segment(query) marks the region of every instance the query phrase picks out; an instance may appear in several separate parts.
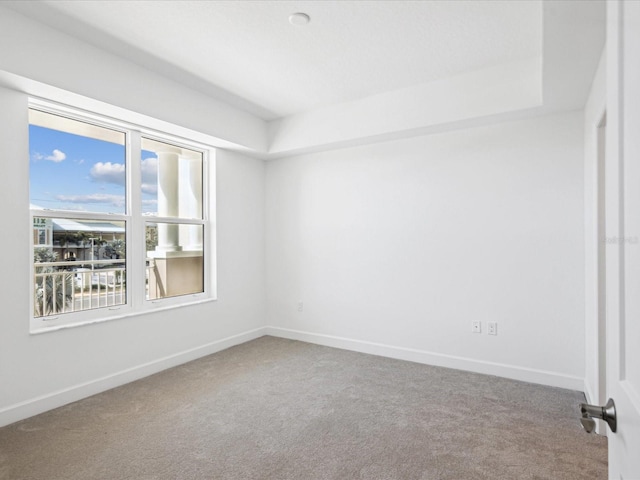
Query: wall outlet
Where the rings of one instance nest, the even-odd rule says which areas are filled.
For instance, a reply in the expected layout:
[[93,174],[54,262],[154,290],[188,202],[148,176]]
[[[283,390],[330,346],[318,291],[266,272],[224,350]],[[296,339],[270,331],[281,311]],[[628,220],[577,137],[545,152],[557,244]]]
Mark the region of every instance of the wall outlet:
[[497,322],[488,322],[488,334],[491,335],[497,335]]
[[298,312],[302,312],[304,308],[304,305],[302,301],[298,301],[297,306],[297,310]]
[[481,322],[479,321],[473,321],[472,324],[472,332],[475,333],[481,333]]

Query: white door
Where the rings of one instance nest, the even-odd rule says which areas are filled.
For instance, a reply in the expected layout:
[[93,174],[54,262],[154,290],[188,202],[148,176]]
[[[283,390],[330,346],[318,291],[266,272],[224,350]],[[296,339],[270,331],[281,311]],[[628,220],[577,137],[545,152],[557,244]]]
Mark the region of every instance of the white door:
[[615,401],[617,417],[617,433],[609,433],[609,479],[640,480],[640,474],[640,1],[607,1],[607,100],[606,179],[606,238],[607,356],[607,394]]

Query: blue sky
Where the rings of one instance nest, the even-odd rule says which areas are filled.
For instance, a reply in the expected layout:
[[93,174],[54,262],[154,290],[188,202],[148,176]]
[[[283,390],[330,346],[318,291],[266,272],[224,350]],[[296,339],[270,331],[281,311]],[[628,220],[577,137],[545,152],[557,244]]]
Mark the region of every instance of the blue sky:
[[[125,146],[33,125],[30,125],[30,202],[39,207],[45,208],[121,214],[125,213]],[[154,152],[142,151],[142,183],[143,212],[151,213],[157,211],[157,160]]]

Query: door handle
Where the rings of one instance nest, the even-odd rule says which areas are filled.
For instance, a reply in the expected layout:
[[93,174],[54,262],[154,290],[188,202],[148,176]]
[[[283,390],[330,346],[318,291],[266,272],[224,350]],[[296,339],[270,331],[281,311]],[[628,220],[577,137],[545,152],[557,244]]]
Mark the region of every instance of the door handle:
[[607,423],[611,431],[615,433],[617,429],[616,410],[614,401],[610,398],[604,407],[592,405],[584,403],[579,404],[581,412],[581,418],[580,420],[583,427],[587,433],[591,433],[595,428],[595,423],[594,418],[601,419]]

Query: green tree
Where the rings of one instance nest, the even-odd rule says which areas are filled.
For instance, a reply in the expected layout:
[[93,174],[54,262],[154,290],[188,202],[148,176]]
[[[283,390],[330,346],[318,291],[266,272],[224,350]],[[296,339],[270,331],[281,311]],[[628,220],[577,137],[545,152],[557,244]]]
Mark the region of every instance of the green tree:
[[64,259],[66,256],[67,250],[70,244],[78,246],[88,239],[88,235],[84,232],[71,232],[65,231],[60,233],[55,236],[63,250],[62,251],[62,255]]
[[53,251],[47,247],[38,247],[34,249],[34,263],[39,263],[56,262],[58,259],[58,253]]
[[125,240],[117,239],[109,242],[105,245],[105,253],[108,257],[112,257],[113,255],[117,255],[117,258],[125,258],[126,253],[126,249]]
[[149,226],[145,229],[146,247],[146,252],[154,251],[157,245],[158,245],[158,241],[157,226]]
[[34,315],[37,317],[49,315],[55,312],[60,313],[65,311],[65,307],[70,305],[73,300],[74,286],[74,275],[71,273],[59,273],[59,267],[53,266],[47,264],[58,261],[58,254],[45,247],[34,248],[34,268],[35,278],[34,301]]

